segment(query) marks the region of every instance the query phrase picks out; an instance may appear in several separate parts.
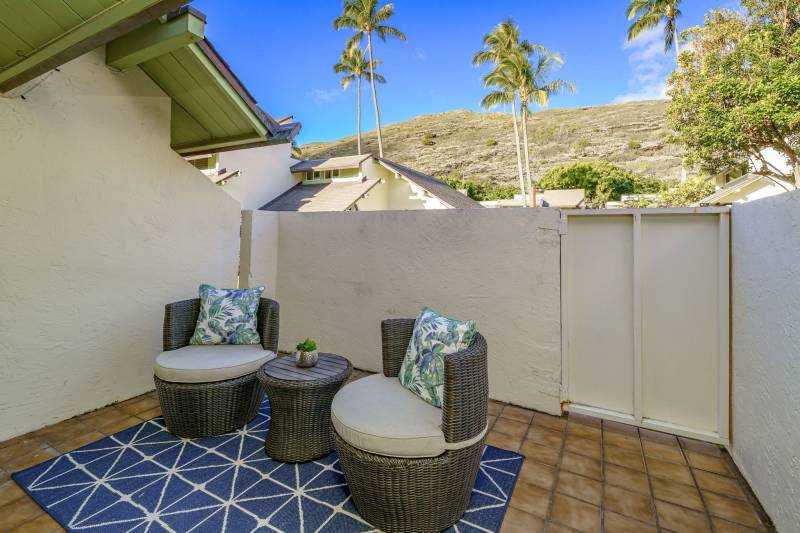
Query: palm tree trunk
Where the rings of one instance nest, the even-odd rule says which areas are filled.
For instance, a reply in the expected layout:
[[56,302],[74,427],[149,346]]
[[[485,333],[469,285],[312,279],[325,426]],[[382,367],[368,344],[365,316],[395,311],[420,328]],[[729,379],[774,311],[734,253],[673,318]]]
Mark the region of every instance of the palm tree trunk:
[[524,148],[526,176],[530,199],[530,207],[536,207],[536,191],[533,186],[531,173],[527,125],[527,106],[522,104],[521,103],[522,111],[521,113],[522,117],[522,124]]
[[511,111],[514,127],[514,137],[516,149],[518,172],[522,196],[522,201],[523,207],[527,207],[527,198],[524,180],[522,161],[519,132],[516,110],[516,99],[512,102]]
[[676,63],[678,60],[680,55],[679,40],[679,33],[678,31],[676,22],[673,22],[673,32],[674,46],[676,54]]
[[[376,87],[374,75],[370,74],[371,85],[376,119],[376,128],[379,151],[379,158],[384,156],[381,130],[380,115],[377,97]],[[371,32],[368,32],[368,43],[369,57],[370,73],[373,73],[375,69],[374,67],[373,50],[371,36]]]
[[358,155],[362,154],[361,122],[361,76],[358,76],[357,79],[357,147]]

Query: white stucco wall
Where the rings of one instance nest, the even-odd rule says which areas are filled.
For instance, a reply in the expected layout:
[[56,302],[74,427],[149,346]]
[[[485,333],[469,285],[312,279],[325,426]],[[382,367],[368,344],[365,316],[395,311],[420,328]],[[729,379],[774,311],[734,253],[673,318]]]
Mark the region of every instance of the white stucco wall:
[[258,209],[301,181],[292,175],[288,169],[298,161],[291,159],[291,144],[285,143],[276,145],[219,153],[219,168],[225,168],[229,171],[240,170],[241,174],[228,182],[222,189],[241,204],[242,209],[249,210]]
[[734,206],[732,215],[733,303],[732,456],[780,532],[797,532],[800,516],[800,190],[769,198]]
[[228,286],[235,284],[238,263],[240,206],[170,149],[170,100],[138,69],[116,74],[105,67],[102,48],[66,64],[23,99],[0,99],[0,158],[3,178],[0,212],[0,441],[72,416],[152,389],[152,361],[161,348],[164,303],[194,296],[201,281]]
[[[559,214],[555,209],[521,210],[488,210],[394,211],[351,213],[279,213],[278,240],[277,297],[281,305],[281,348],[288,349],[307,336],[315,338],[323,349],[349,356],[356,367],[376,371],[381,369],[380,321],[388,317],[414,317],[425,304],[456,318],[477,320],[478,328],[488,338],[491,395],[495,398],[553,413],[559,412],[559,388],[561,379]],[[270,280],[269,263],[258,260],[250,265],[253,281]],[[260,248],[265,256],[275,252],[272,236],[262,240],[256,236],[252,243],[253,257]],[[273,224],[265,212],[253,212],[253,227]]]

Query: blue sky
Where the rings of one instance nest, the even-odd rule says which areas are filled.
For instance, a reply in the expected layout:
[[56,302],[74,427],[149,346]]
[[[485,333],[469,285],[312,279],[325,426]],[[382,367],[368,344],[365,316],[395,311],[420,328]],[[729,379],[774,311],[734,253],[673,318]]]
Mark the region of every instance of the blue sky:
[[[408,43],[393,40],[375,43],[376,57],[385,61],[380,71],[387,79],[387,85],[378,87],[383,124],[406,120],[419,115],[456,109],[480,110],[479,102],[485,92],[480,79],[485,70],[471,67],[472,54],[480,48],[482,36],[505,17],[512,17],[519,24],[523,37],[561,53],[566,63],[555,74],[576,84],[576,93],[555,98],[549,107],[576,107],[663,96],[664,80],[674,65],[674,54],[664,55],[657,31],[626,46],[625,0],[579,0],[575,2],[532,0],[394,0],[396,15],[392,23],[408,35]],[[341,3],[337,0],[197,0],[191,4],[208,15],[207,35],[265,110],[276,117],[291,115],[304,124],[299,143],[337,139],[355,133],[355,86],[344,93],[331,67],[338,59],[349,33],[333,31],[332,19],[340,13]],[[680,28],[700,24],[707,10],[737,5],[731,0],[690,0],[684,3]],[[363,95],[364,131],[374,129],[371,95],[365,88]]]

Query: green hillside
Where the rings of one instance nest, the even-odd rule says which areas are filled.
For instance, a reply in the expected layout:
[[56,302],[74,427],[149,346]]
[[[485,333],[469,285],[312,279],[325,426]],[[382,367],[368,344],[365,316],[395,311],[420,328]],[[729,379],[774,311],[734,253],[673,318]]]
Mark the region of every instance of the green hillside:
[[[679,178],[681,174],[682,149],[666,143],[667,133],[664,117],[667,101],[643,101],[615,105],[551,110],[535,113],[528,123],[534,174],[539,177],[554,166],[573,161],[604,159],[636,172],[663,179]],[[435,176],[442,176],[457,173],[470,180],[498,183],[513,182],[516,178],[516,162],[510,114],[452,111],[421,116],[383,128],[386,158]],[[332,142],[308,144],[302,147],[304,158],[356,154],[356,140],[354,136]],[[374,132],[365,135],[366,151],[377,154],[377,145]]]

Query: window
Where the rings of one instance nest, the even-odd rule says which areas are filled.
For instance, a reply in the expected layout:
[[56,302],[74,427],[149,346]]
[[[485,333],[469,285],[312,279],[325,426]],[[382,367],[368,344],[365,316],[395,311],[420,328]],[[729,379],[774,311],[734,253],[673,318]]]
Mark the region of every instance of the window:
[[314,180],[318,180],[323,178],[323,172],[319,171],[315,171],[313,174],[313,178]]
[[339,177],[340,173],[341,172],[337,169],[332,171],[332,177],[335,178]]

